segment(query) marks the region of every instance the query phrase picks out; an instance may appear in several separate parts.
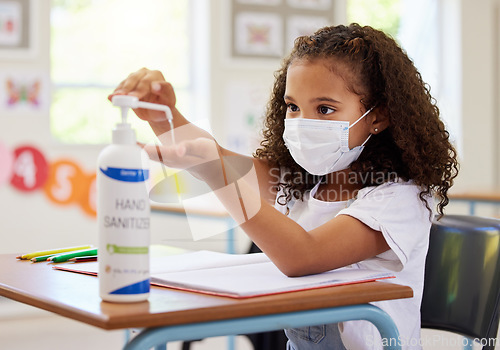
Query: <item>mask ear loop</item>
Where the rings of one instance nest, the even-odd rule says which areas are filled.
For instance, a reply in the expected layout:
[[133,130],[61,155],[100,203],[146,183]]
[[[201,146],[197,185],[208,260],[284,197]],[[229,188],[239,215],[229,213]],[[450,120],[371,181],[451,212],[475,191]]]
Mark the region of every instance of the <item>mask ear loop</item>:
[[349,129],[356,125],[357,123],[372,111],[375,107],[376,106],[373,106],[369,109],[359,118],[351,125],[348,127]]
[[[372,111],[376,106],[376,104],[369,109],[359,118],[353,124],[348,127],[349,129],[355,125],[362,119]],[[370,133],[366,140],[360,145],[360,147],[364,147],[364,146],[368,141],[371,138],[372,134]]]
[[371,137],[373,135],[370,133],[366,140],[361,144],[361,147],[365,147],[364,146],[368,141]]

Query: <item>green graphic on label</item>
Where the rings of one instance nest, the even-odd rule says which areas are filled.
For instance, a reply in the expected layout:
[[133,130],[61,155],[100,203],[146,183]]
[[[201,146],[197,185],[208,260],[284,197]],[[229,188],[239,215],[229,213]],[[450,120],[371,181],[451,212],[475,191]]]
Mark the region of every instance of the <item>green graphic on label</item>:
[[107,251],[111,254],[148,254],[149,251],[149,247],[135,247],[123,246],[119,246],[112,244],[108,244],[106,248]]

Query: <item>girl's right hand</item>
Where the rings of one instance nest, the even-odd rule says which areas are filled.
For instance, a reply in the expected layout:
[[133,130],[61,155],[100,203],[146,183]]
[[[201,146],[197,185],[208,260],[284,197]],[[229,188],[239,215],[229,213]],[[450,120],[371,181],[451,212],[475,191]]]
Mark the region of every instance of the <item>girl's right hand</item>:
[[[142,101],[166,105],[170,107],[174,116],[178,113],[175,109],[176,99],[175,93],[171,84],[166,81],[162,73],[156,70],[151,70],[143,68],[138,71],[131,74],[117,86],[113,93],[108,96],[109,101],[115,95],[130,95],[138,97]],[[134,111],[140,119],[150,122],[159,122],[165,120],[165,112],[142,109],[135,109]]]

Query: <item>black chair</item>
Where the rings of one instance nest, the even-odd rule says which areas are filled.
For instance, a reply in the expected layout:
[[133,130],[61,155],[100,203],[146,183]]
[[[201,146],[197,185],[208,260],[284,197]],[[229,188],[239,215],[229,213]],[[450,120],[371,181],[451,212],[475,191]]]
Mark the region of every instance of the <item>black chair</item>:
[[499,324],[500,270],[500,220],[473,216],[448,215],[433,223],[431,230],[429,247],[425,272],[425,282],[421,309],[422,327],[453,332],[472,339],[479,339],[483,350],[490,350],[494,349]]

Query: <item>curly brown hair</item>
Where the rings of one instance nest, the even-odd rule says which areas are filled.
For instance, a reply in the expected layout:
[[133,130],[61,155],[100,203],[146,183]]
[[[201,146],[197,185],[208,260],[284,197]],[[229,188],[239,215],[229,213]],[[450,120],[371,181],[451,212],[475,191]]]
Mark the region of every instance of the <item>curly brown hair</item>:
[[287,107],[284,101],[287,71],[292,61],[326,59],[330,61],[332,70],[338,71],[334,66],[339,64],[348,67],[349,76],[344,78],[350,90],[360,96],[360,101],[367,109],[374,106],[389,119],[391,126],[370,138],[359,158],[350,167],[353,172],[360,175],[362,187],[372,186],[398,178],[412,181],[421,188],[420,197],[428,208],[426,197],[434,194],[439,200],[437,207],[440,217],[449,201],[447,193],[457,175],[459,166],[456,157],[456,152],[449,139],[449,134],[439,116],[439,110],[420,74],[406,54],[391,37],[371,27],[352,24],[321,28],[314,35],[297,38],[292,52],[284,60],[281,67],[275,74],[275,82],[264,120],[263,140],[253,156],[266,160],[272,165],[286,170],[283,183],[277,185],[284,190],[284,205],[293,198],[301,199],[305,191],[311,188],[320,179],[308,173],[293,160],[282,138]]

